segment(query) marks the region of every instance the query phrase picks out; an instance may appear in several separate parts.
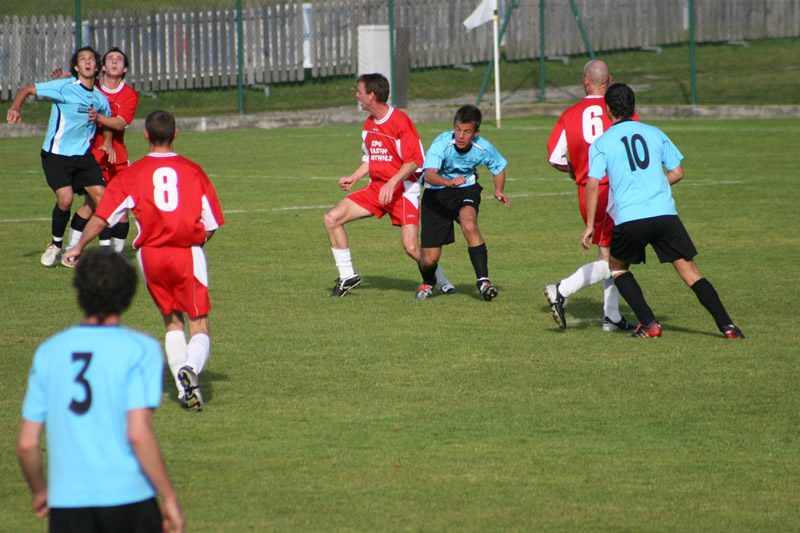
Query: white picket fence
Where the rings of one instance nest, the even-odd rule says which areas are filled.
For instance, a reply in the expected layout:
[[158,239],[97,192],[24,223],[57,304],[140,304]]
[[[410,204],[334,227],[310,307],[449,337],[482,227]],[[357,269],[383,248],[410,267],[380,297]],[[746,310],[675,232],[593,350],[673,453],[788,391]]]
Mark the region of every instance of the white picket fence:
[[[116,45],[129,55],[132,66],[127,79],[139,92],[236,86],[238,75],[238,20],[233,5],[90,13],[82,23],[84,39],[101,52]],[[357,74],[359,25],[389,23],[386,0],[318,0],[304,4],[302,0],[272,0],[244,4],[242,16],[242,81],[248,86],[301,81],[310,76],[314,78]],[[479,0],[395,0],[395,27],[408,33],[408,49],[397,49],[396,54],[408,54],[405,62],[413,69],[488,61],[491,56],[491,23],[467,32],[462,24]],[[687,19],[684,0],[574,0],[594,52],[687,42]],[[74,48],[75,25],[73,18],[47,17],[5,17],[0,23],[0,99],[9,99],[20,86],[47,79],[54,66],[67,67]],[[697,41],[706,42],[800,36],[800,0],[695,0]],[[513,60],[540,58],[540,0],[517,0],[503,40],[506,57]],[[568,0],[547,0],[545,14],[545,54],[549,56],[583,53],[587,50]],[[508,9],[512,0],[500,0],[501,7]]]

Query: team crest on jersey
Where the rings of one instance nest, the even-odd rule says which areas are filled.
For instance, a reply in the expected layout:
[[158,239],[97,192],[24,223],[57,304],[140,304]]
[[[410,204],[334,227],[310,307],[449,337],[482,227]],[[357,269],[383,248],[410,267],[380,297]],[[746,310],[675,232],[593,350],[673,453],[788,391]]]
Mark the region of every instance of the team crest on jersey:
[[86,113],[88,114],[90,110],[90,106],[88,106],[84,104],[80,104],[78,107],[78,112],[81,113]]

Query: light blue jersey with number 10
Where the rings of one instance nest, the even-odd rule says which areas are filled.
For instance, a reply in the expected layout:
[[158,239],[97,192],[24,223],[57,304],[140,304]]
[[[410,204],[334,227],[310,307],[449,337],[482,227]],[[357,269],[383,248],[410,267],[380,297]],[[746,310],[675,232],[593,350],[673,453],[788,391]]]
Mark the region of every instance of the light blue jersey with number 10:
[[671,187],[663,169],[671,170],[680,165],[683,156],[668,137],[656,127],[630,120],[616,123],[595,141],[589,148],[589,177],[600,180],[608,173],[611,192],[609,196],[608,211],[617,225],[630,221],[666,215],[678,215],[671,193]]
[[42,343],[36,351],[28,380],[28,386],[22,409],[23,419],[46,424],[48,467],[48,506],[58,508],[122,505],[147,500],[155,495],[155,489],[143,472],[128,439],[127,412],[136,408],[156,408],[161,401],[163,362],[161,347],[155,339],[122,326],[94,326],[80,325],[64,330]]

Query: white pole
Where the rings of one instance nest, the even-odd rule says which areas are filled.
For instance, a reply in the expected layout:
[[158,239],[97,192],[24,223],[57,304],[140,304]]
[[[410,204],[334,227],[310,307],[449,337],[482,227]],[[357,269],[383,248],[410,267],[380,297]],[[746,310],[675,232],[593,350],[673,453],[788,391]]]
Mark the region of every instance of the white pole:
[[499,63],[500,56],[499,55],[498,28],[498,15],[497,0],[493,0],[494,5],[493,8],[493,43],[494,65],[495,91],[496,123],[499,130],[501,126],[500,90]]

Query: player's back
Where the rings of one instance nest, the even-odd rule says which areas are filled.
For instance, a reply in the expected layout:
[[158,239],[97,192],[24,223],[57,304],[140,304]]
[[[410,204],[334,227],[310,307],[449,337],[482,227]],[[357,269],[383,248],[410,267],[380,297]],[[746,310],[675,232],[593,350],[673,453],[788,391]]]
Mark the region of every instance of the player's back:
[[173,153],[152,153],[135,163],[122,174],[125,178],[123,187],[135,200],[134,213],[139,230],[139,234],[134,242],[134,247],[155,246],[189,247],[195,245],[201,245],[206,241],[206,230],[214,230],[222,224],[222,214],[216,194],[210,181],[200,166],[188,159]]

